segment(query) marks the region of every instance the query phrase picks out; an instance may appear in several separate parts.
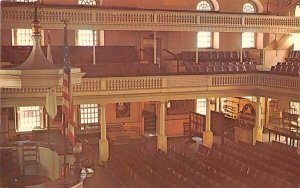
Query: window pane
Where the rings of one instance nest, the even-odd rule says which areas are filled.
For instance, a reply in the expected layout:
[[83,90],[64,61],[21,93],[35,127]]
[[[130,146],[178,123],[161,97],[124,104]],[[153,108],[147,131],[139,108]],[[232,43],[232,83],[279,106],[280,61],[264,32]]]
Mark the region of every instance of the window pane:
[[42,107],[36,106],[26,106],[24,107],[19,107],[18,110],[18,131],[32,131],[33,128],[42,126]]
[[98,105],[96,104],[84,104],[80,105],[80,123],[83,124],[93,124],[98,123]]
[[96,0],[79,0],[78,3],[78,4],[83,5],[92,5],[90,6],[95,5],[96,5]]
[[206,115],[206,99],[204,98],[200,98],[202,99],[197,99],[197,107],[196,112],[203,115]]
[[249,3],[245,3],[243,6],[243,13],[255,13],[255,8],[253,4]]
[[211,32],[198,32],[197,35],[197,47],[200,48],[208,48],[212,47],[212,39]]
[[[91,30],[78,30],[77,34],[78,40],[78,45],[81,46],[93,46],[93,31]],[[96,37],[96,31],[95,33],[95,37],[94,35],[95,41],[95,45],[97,40]]]
[[254,32],[244,32],[242,35],[242,48],[254,48],[255,46],[255,36]]
[[212,7],[210,3],[206,1],[200,1],[197,6],[197,10],[202,11],[212,11]]
[[16,45],[21,46],[32,46],[33,44],[32,37],[31,39],[32,31],[31,29],[16,29],[15,38],[16,36],[15,42],[16,40]]
[[[212,36],[211,32],[198,32],[197,35],[197,47],[200,48],[208,48],[212,47]],[[197,10],[202,11],[212,11],[213,9],[211,3],[207,1],[200,1],[197,6]]]

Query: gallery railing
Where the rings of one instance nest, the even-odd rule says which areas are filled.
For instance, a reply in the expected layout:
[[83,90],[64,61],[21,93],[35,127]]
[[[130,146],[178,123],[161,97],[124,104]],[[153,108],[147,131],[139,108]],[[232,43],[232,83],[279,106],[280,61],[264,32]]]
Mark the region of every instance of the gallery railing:
[[[121,94],[132,94],[130,95],[141,94],[146,96],[150,94],[163,94],[167,95],[170,92],[181,94],[185,92],[187,96],[192,91],[206,92],[207,93],[216,91],[226,91],[244,89],[254,91],[259,90],[261,95],[266,91],[267,96],[270,92],[270,91],[282,96],[293,93],[295,97],[299,97],[300,85],[300,77],[273,75],[261,72],[261,73],[229,74],[207,75],[182,75],[160,76],[121,77],[86,78],[83,78],[81,84],[73,86],[73,91],[76,96],[94,95],[103,96],[111,96]],[[25,95],[28,94],[28,98],[33,92],[38,96],[43,96],[47,89],[45,88],[1,88],[1,97],[7,98]],[[57,96],[61,96],[61,87],[57,87]],[[220,96],[223,92],[219,92]],[[254,94],[252,92],[248,94]]]
[[[196,31],[203,30],[229,32],[240,32],[249,31],[250,28],[252,32],[279,33],[290,33],[299,32],[300,28],[300,18],[284,16],[276,16],[260,14],[251,15],[247,14],[222,13],[216,12],[210,12],[159,10],[135,9],[126,9],[79,6],[58,6],[43,4],[43,14],[40,15],[43,28],[51,28],[53,29],[62,28],[61,20],[69,20],[69,28],[77,29],[84,25],[88,24],[90,28],[101,30],[137,30],[160,31]],[[1,2],[1,16],[2,28],[11,28],[28,26],[31,22],[29,14],[29,9],[26,3],[7,3]]]

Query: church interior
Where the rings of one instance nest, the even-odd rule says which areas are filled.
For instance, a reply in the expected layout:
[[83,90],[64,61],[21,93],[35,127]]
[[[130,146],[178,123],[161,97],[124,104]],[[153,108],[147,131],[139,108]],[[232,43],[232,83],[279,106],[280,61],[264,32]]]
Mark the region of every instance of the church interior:
[[247,188],[253,187],[300,188],[300,10],[300,1],[296,0],[85,0],[1,0],[0,105],[0,188],[24,187],[31,188],[55,187],[90,188],[98,187],[115,188],[123,187],[134,188],[168,187],[173,188],[217,188],[226,187]]

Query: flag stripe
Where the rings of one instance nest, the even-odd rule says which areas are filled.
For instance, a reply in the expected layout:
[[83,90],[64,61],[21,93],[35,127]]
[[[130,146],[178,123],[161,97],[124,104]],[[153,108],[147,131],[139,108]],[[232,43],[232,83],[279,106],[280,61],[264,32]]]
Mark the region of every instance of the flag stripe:
[[69,54],[67,36],[67,26],[65,21],[64,32],[64,66],[63,75],[62,94],[62,112],[64,113],[65,119],[65,123],[66,135],[71,144],[75,144],[75,136],[73,122],[73,111],[72,92],[71,74],[70,67]]
[[73,125],[68,123],[67,134],[67,138],[69,139],[70,143],[74,145],[75,143],[75,135],[74,131],[75,133],[74,126]]

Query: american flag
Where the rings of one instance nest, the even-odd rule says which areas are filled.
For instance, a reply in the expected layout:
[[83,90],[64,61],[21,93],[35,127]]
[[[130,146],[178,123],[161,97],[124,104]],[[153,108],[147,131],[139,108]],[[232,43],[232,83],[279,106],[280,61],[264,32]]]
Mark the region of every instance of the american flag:
[[75,143],[74,127],[73,118],[73,111],[72,94],[72,90],[71,73],[70,64],[69,53],[67,35],[67,23],[65,20],[64,25],[64,68],[63,75],[62,96],[62,111],[64,115],[64,129],[66,129],[66,134],[70,142],[73,144]]

